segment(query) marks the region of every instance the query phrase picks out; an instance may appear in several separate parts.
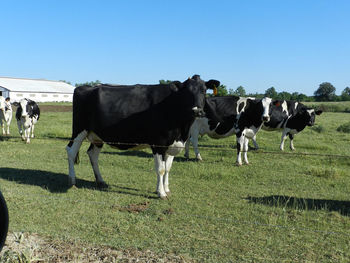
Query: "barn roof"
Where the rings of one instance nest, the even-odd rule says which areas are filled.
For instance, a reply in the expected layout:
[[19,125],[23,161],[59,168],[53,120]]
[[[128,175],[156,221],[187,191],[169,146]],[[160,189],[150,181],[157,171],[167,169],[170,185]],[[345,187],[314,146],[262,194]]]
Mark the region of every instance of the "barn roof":
[[7,89],[11,91],[24,92],[42,92],[49,93],[47,92],[58,93],[73,93],[75,87],[69,84],[62,81],[55,81],[40,79],[32,79],[18,78],[4,77],[0,77],[0,86]]

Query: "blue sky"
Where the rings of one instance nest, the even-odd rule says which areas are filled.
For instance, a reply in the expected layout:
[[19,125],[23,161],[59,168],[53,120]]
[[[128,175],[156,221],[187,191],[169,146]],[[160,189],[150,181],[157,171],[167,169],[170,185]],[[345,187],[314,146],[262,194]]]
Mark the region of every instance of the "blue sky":
[[40,78],[52,80],[67,80],[74,84],[89,81],[99,80],[106,83],[130,84],[141,83],[151,84],[156,83],[161,79],[178,80],[182,81],[194,74],[199,74],[204,79],[218,79],[229,89],[235,89],[241,85],[250,93],[261,93],[273,86],[278,91],[297,92],[312,95],[321,82],[331,82],[336,88],[337,95],[350,84],[350,1],[331,0],[327,1],[298,0],[221,1],[161,0],[95,1],[37,0],[27,1],[5,0],[0,2],[0,76],[27,78]]

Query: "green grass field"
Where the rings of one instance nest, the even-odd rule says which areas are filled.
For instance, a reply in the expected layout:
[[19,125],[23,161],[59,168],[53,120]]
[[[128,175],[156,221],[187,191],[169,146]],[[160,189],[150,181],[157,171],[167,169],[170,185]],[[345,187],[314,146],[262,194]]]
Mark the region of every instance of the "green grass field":
[[[43,112],[36,128],[36,137],[28,146],[17,137],[17,128],[14,119],[11,126],[12,138],[1,137],[0,188],[8,203],[10,218],[10,233],[24,232],[34,234],[70,244],[75,242],[95,247],[110,247],[117,250],[150,251],[159,258],[169,255],[180,257],[182,261],[215,262],[350,262],[350,134],[335,131],[340,125],[350,120],[349,113],[325,113],[317,117],[315,128],[307,128],[295,137],[295,153],[289,150],[289,140],[286,141],[284,153],[279,152],[280,132],[259,132],[257,139],[261,150],[248,152],[250,166],[235,167],[235,137],[215,141],[204,136],[200,141],[203,162],[187,161],[180,155],[175,158],[170,178],[171,198],[164,201],[158,199],[155,193],[156,181],[153,158],[150,151],[121,152],[104,146],[99,162],[102,175],[110,187],[106,190],[100,190],[95,187],[93,172],[85,152],[90,144],[84,143],[80,152],[80,164],[76,165],[77,187],[69,188],[67,184],[68,167],[65,149],[71,134],[71,112]],[[192,148],[190,154],[194,158]]]

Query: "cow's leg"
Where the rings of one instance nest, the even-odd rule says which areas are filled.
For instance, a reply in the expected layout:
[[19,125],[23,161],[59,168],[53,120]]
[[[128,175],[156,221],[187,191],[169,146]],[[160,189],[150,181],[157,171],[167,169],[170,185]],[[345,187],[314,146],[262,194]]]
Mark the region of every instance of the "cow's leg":
[[284,149],[284,142],[287,137],[288,130],[287,132],[287,130],[283,130],[281,139],[280,150],[283,151]]
[[294,135],[290,133],[289,135],[290,141],[290,148],[293,152],[295,149],[293,143]]
[[256,150],[260,149],[259,148],[259,147],[256,141],[256,136],[255,134],[252,138],[252,141]]
[[169,183],[169,173],[172,166],[173,161],[174,157],[175,156],[167,155],[166,154],[165,161],[165,174],[163,180],[164,189],[167,196],[170,196]]
[[27,127],[24,127],[24,135],[26,143],[28,144],[30,143],[30,139],[31,125]]
[[74,167],[74,164],[76,160],[77,155],[84,139],[85,139],[87,135],[87,131],[85,130],[80,133],[79,133],[77,137],[76,137],[71,141],[69,143],[66,148],[67,153],[68,157],[69,171],[68,181],[70,185],[75,185],[76,183],[76,179]]
[[163,160],[163,156],[160,154],[156,153],[155,155],[154,153],[155,169],[157,176],[157,187],[156,191],[158,195],[161,199],[166,199],[167,197],[164,187],[164,177],[166,168],[165,167],[165,161]]
[[199,133],[198,132],[194,132],[191,137],[191,141],[193,146],[196,158],[198,161],[202,161],[202,158],[199,151],[198,146],[198,137]]
[[91,143],[91,144],[87,152],[88,153],[95,177],[96,181],[98,187],[102,187],[104,188],[109,186],[104,182],[99,169],[98,160],[99,155],[102,148],[103,144],[96,145]]
[[249,165],[249,162],[247,156],[248,148],[249,140],[246,136],[242,136],[244,137],[243,148],[243,156],[245,164]]
[[185,150],[184,157],[188,159],[189,159],[189,149],[190,145],[191,141],[190,143],[190,138],[188,138],[185,143]]
[[19,133],[23,141],[25,140],[25,139],[22,128],[22,121],[21,120],[17,120],[17,124]]
[[9,112],[9,114],[8,118],[6,122],[7,126],[7,134],[10,135],[10,126],[12,118],[12,112]]
[[237,135],[237,157],[236,164],[237,166],[241,166],[242,165],[241,152],[243,149],[244,141],[244,137],[246,136],[242,135]]
[[34,123],[32,123],[31,128],[31,138],[34,138]]
[[2,121],[1,119],[0,124],[2,128],[2,134],[5,135],[5,121]]

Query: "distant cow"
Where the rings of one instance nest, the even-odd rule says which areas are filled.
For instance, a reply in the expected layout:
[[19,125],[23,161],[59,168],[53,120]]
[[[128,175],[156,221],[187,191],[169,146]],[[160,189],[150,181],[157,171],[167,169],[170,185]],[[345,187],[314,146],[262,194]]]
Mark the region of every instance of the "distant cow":
[[[316,115],[320,115],[322,112],[322,110],[317,110],[307,107],[301,103],[295,102],[296,101],[281,100],[277,106],[273,106],[272,109],[271,118],[269,122],[265,122],[262,129],[269,131],[282,130],[282,134],[280,146],[280,150],[284,151],[284,142],[288,135],[290,139],[290,149],[295,150],[293,143],[294,135],[300,132],[307,126],[313,126],[315,122]],[[258,144],[256,143],[256,139],[254,136],[253,141],[256,149],[258,149]]]
[[182,83],[177,81],[169,84],[149,85],[118,86],[102,84],[94,87],[88,86],[82,86],[75,89],[73,97],[73,128],[72,139],[66,147],[69,167],[69,181],[73,186],[76,182],[74,164],[77,160],[77,156],[83,140],[87,138],[91,143],[87,152],[94,172],[97,184],[103,187],[107,186],[100,173],[98,163],[98,157],[104,142],[118,149],[127,150],[150,146],[154,156],[156,174],[158,178],[156,191],[159,197],[166,198],[170,193],[168,179],[174,156],[182,150],[185,142],[189,135],[189,130],[196,116],[203,116],[206,90],[219,86],[221,82],[214,80],[204,82],[197,74]]
[[19,131],[20,134],[22,138],[26,143],[30,143],[30,137],[34,139],[34,127],[37,122],[39,119],[40,115],[40,111],[39,107],[36,102],[33,101],[29,99],[24,98],[19,101],[19,103],[14,103],[15,106],[17,106],[16,115],[17,123]]
[[[237,165],[242,165],[241,154],[243,150],[244,156],[244,163],[249,164],[247,156],[248,146],[248,138],[253,138],[259,130],[264,122],[268,122],[270,119],[270,107],[272,100],[267,97],[260,99],[231,96],[226,96],[222,97],[210,97],[206,99],[206,106],[204,110],[206,114],[206,116],[202,118],[197,118],[191,128],[190,133],[190,139],[194,147],[197,160],[202,160],[198,148],[198,135],[203,135],[207,134],[210,137],[215,139],[224,138],[235,134],[237,138]],[[186,148],[185,157],[189,158],[189,139],[186,144]],[[209,116],[215,116],[222,121],[217,121]]]
[[[0,96],[0,124],[2,128],[2,134],[5,135],[5,134],[8,135],[10,134],[10,126],[12,118],[12,107],[10,102],[10,98],[8,97],[5,99],[4,97]],[[6,127],[6,132],[5,130]]]

